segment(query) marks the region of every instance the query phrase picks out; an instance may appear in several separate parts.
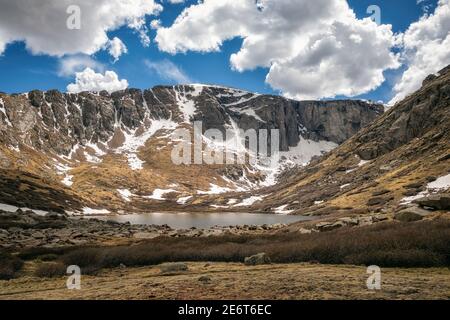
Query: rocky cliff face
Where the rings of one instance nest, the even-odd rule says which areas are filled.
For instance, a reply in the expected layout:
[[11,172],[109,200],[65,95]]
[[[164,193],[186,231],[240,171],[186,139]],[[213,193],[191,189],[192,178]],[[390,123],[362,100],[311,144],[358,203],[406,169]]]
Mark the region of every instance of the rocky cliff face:
[[450,187],[450,66],[435,75],[429,76],[424,82],[422,88],[395,105],[384,114],[324,157],[302,168],[297,168],[284,173],[277,185],[260,191],[259,196],[263,199],[253,206],[253,210],[271,212],[279,210],[284,212],[313,215],[352,215],[373,212],[395,213],[411,206],[414,200],[428,195],[448,191]]
[[[106,143],[111,139],[117,127],[122,126],[129,130],[133,130],[144,124],[146,120],[165,119],[180,123],[195,120],[204,122],[204,130],[211,128],[223,129],[233,121],[242,129],[281,129],[281,147],[283,151],[298,144],[300,133],[314,141],[325,140],[340,144],[372,121],[384,111],[382,106],[361,101],[299,102],[276,96],[258,95],[228,88],[193,85],[191,86],[159,87],[148,90],[129,89],[111,94],[105,92],[95,93],[85,92],[78,94],[62,93],[54,90],[45,92],[35,91],[19,95],[10,95],[0,94],[0,138],[3,143],[16,147],[26,145],[44,151],[50,150],[67,156],[75,145],[102,142]],[[192,110],[186,110],[186,104],[192,104]]]
[[[79,202],[95,206],[120,207],[124,204],[145,208],[167,206],[192,205],[197,195],[254,189],[261,185],[275,183],[274,174],[280,173],[281,166],[287,163],[291,165],[308,163],[312,158],[330,150],[349,138],[384,112],[382,106],[359,101],[299,102],[276,96],[260,95],[240,90],[215,86],[193,85],[179,86],[158,86],[148,90],[130,89],[110,94],[106,92],[70,94],[56,91],[34,91],[24,94],[12,95],[0,94],[0,165],[2,169],[17,170],[19,179],[23,172],[47,179],[47,184],[56,186],[79,196]],[[266,171],[246,165],[236,166],[214,165],[176,167],[170,162],[170,153],[174,140],[170,135],[175,128],[183,127],[191,129],[193,121],[202,121],[203,130],[214,128],[224,132],[228,129],[280,129],[280,143],[283,159],[276,167]],[[14,195],[10,199],[2,198],[0,202],[7,203],[14,202]]]

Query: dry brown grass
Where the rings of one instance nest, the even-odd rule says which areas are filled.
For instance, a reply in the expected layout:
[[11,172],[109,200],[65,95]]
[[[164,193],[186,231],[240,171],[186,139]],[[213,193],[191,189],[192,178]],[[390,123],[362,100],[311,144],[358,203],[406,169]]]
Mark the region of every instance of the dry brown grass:
[[[368,290],[366,286],[367,275],[365,267],[338,265],[302,264],[276,264],[260,266],[245,266],[240,263],[218,263],[190,262],[188,271],[169,275],[161,274],[159,267],[151,267],[107,269],[95,276],[81,275],[81,290],[67,290],[66,285],[67,277],[37,278],[31,275],[8,281],[0,281],[0,299],[206,299],[374,299],[449,299],[450,285],[449,281],[450,270],[446,268],[408,269],[382,268],[381,290]],[[199,278],[206,275],[212,280],[206,283],[200,282]]]
[[40,277],[46,278],[59,277],[65,274],[66,274],[66,267],[64,264],[56,262],[45,262],[38,265],[35,271],[35,276]]
[[[159,264],[164,262],[187,261],[204,261],[243,262],[245,257],[262,252],[266,252],[274,263],[290,263],[314,261],[325,264],[378,265],[384,267],[435,267],[450,266],[450,220],[440,219],[434,221],[426,221],[410,223],[398,223],[388,222],[366,227],[354,228],[344,228],[330,232],[301,235],[294,233],[281,233],[273,235],[246,235],[236,236],[232,235],[203,238],[172,238],[162,237],[137,244],[106,247],[72,248],[65,250],[46,252],[39,248],[40,255],[51,253],[61,256],[58,260],[67,265],[78,265],[93,272],[103,268],[117,267],[122,264],[129,266],[142,266]],[[20,256],[36,258],[40,256],[25,252]]]

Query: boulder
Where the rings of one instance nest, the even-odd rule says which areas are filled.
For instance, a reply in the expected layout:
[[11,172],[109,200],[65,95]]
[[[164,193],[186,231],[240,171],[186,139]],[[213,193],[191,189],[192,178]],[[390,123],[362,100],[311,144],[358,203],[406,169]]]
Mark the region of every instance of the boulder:
[[358,225],[361,226],[366,226],[371,225],[375,222],[374,221],[372,216],[363,216],[358,219]]
[[245,265],[257,265],[270,264],[271,262],[270,258],[265,254],[267,253],[260,253],[249,257],[246,257],[244,260]]
[[351,226],[355,226],[359,224],[358,219],[350,217],[345,217],[337,219],[347,225]]
[[310,229],[301,228],[297,231],[301,234],[311,234],[312,232],[312,230]]
[[183,272],[188,270],[188,267],[186,263],[180,262],[177,262],[173,263],[165,263],[160,265],[159,268],[162,274],[163,273],[170,273]]
[[384,189],[380,189],[382,190],[378,190],[372,193],[372,195],[376,197],[377,196],[385,195],[386,194],[391,192],[390,190]]
[[160,236],[160,234],[159,233],[141,232],[137,232],[133,234],[133,237],[137,239],[153,239]]
[[325,232],[337,229],[342,227],[346,225],[346,223],[342,221],[338,221],[333,223],[329,222],[323,222],[316,224],[316,228],[321,232]]
[[211,282],[211,278],[208,276],[200,276],[198,280],[198,281],[203,283],[207,283]]
[[409,207],[409,208],[401,210],[394,215],[394,218],[399,221],[406,222],[410,222],[422,220],[425,217],[430,213],[429,211],[422,209],[418,207]]
[[422,187],[424,183],[422,182],[414,182],[416,183],[412,183],[404,186],[404,188],[409,189],[417,189]]
[[450,193],[446,193],[448,194],[440,194],[432,195],[422,198],[415,200],[414,203],[417,203],[419,206],[424,207],[432,208],[436,210],[450,210]]
[[369,199],[367,203],[368,206],[384,205],[385,204],[393,199],[392,197],[387,198],[379,197],[374,197],[370,199]]
[[379,214],[372,216],[372,221],[375,222],[380,222],[388,220],[390,218],[385,214]]

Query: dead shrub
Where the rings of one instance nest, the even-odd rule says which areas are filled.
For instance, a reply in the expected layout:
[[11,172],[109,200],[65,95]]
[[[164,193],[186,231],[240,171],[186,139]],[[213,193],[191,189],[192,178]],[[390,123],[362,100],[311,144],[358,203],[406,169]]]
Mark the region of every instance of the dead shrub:
[[161,237],[130,246],[77,248],[62,255],[60,260],[66,265],[77,265],[81,267],[84,274],[105,268],[117,267],[122,264],[130,267],[135,266],[157,265],[166,262],[198,261],[235,262],[243,262],[244,258],[264,251],[274,263],[290,263],[316,261],[323,264],[344,264],[367,265],[375,264],[381,267],[441,267],[450,265],[450,221],[443,219],[433,221],[423,221],[411,223],[387,222],[365,227],[343,228],[328,232],[307,234],[283,233],[268,235],[229,235],[201,238],[177,238]]
[[63,263],[57,262],[46,262],[38,265],[34,273],[36,275],[34,276],[45,278],[60,277],[66,274],[66,267]]
[[2,252],[4,253],[0,253],[0,280],[7,280],[11,279],[15,277],[17,272],[21,269],[23,265],[23,261],[19,258],[10,254],[11,253]]

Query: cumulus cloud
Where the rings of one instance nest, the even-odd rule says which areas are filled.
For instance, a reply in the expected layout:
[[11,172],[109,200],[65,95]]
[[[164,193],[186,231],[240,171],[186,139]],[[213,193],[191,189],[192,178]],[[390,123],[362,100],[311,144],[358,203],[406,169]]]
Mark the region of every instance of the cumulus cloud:
[[243,44],[239,51],[230,57],[232,68],[238,71],[250,70],[259,67],[265,67],[269,69],[266,80],[273,88],[278,89],[286,96],[299,99],[323,98],[344,95],[352,96],[362,94],[378,87],[384,80],[383,72],[388,69],[399,68],[399,57],[390,51],[397,42],[390,25],[378,25],[368,18],[361,20],[357,18],[345,0],[244,0],[240,1],[230,0],[215,1],[206,0],[185,9],[170,27],[158,27],[156,41],[160,50],[174,54],[180,52],[195,51],[206,52],[219,51],[224,41],[239,37],[243,39]]
[[118,76],[115,72],[111,71],[106,71],[105,74],[97,73],[93,70],[87,67],[84,71],[76,73],[75,83],[69,84],[67,87],[67,91],[72,93],[76,93],[84,91],[94,91],[98,92],[104,90],[108,91],[110,93],[112,92],[126,89],[128,86],[128,81],[124,79],[120,80]]
[[389,104],[394,104],[415,91],[420,88],[423,80],[427,75],[435,73],[450,64],[450,0],[440,0],[434,13],[430,15],[424,15],[419,21],[412,24],[403,35],[403,58],[407,67],[400,80],[394,87],[394,96]]
[[[90,55],[104,48],[109,42],[107,32],[123,26],[127,26],[137,31],[144,42],[149,40],[146,34],[145,15],[156,15],[162,10],[162,6],[153,0],[98,0],[94,1],[88,0],[41,0],[37,1],[31,0],[0,0],[0,54],[4,51],[7,44],[16,41],[24,41],[28,49],[34,54],[45,54],[55,56],[63,56],[67,54],[77,54],[81,53]],[[67,8],[72,5],[77,5],[81,10],[81,29],[67,29],[67,21],[70,16],[67,12]]]
[[127,54],[128,50],[124,43],[119,38],[115,37],[111,40],[109,40],[107,46],[109,54],[114,58],[114,62],[118,61],[119,57],[123,54]]
[[87,68],[95,70],[98,72],[104,72],[104,65],[95,60],[87,55],[74,55],[72,56],[67,56],[59,60],[58,75],[64,77],[74,76],[76,72],[80,72]]
[[172,62],[166,59],[161,61],[153,61],[145,60],[144,63],[152,72],[156,72],[161,78],[179,84],[186,84],[192,82],[188,75],[176,65]]

